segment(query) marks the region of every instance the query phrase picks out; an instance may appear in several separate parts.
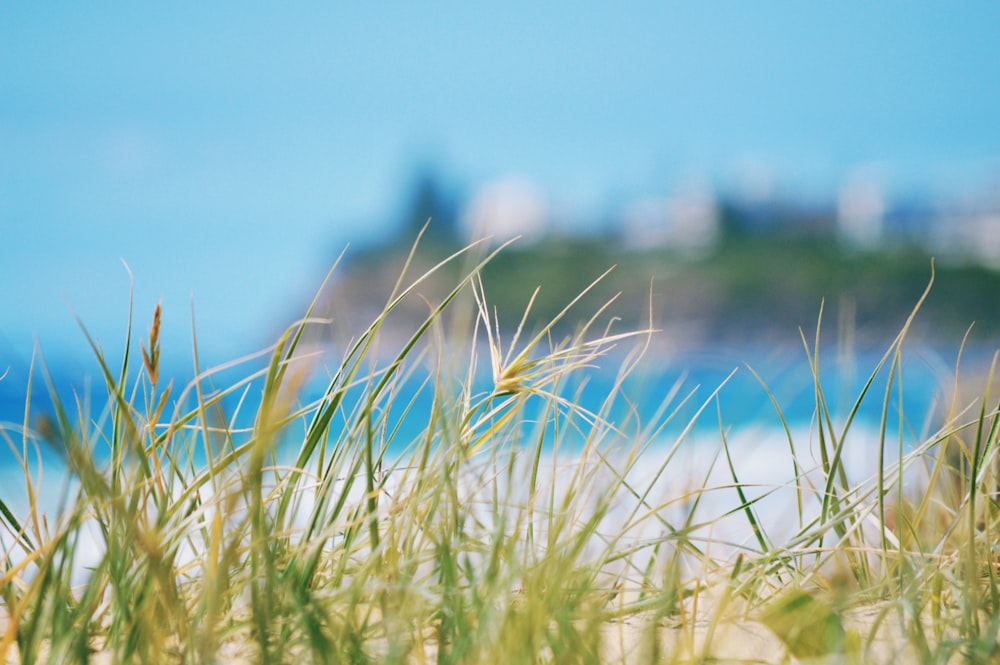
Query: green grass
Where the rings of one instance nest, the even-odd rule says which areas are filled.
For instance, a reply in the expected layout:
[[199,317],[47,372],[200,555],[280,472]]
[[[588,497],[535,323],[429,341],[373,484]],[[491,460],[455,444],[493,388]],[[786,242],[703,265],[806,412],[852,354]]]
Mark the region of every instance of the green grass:
[[[584,313],[575,299],[540,329],[496,318],[482,270],[492,258],[472,246],[410,279],[412,252],[381,315],[345,349],[318,400],[303,402],[304,388],[318,360],[304,348],[312,309],[269,350],[269,363],[239,380],[213,390],[215,371],[196,368],[197,378],[183,389],[160,377],[159,306],[139,349],[114,363],[93,345],[107,391],[106,404],[64,403],[50,384],[54,413],[36,414],[29,396],[23,423],[0,430],[0,436],[23,466],[24,509],[0,492],[2,543],[0,657],[27,662],[499,663],[706,662],[759,658],[750,646],[763,643],[771,662],[815,658],[836,662],[994,662],[998,655],[996,419],[987,387],[971,409],[956,401],[933,433],[915,440],[907,433],[911,415],[898,412],[908,320],[846,417],[834,417],[823,393],[820,334],[802,340],[815,378],[815,422],[806,436],[786,421],[776,398],[774,418],[787,432],[787,448],[763,451],[783,473],[779,482],[748,481],[747,452],[732,444],[716,390],[699,391],[677,384],[653,413],[638,412],[623,385],[655,331],[617,332],[608,306]],[[450,293],[424,305],[426,319],[403,341],[382,339],[383,324],[442,269],[458,275]],[[620,362],[619,379],[596,410],[579,406],[588,366]],[[40,496],[52,496],[54,479],[31,462],[42,447],[58,453],[67,469],[62,508],[45,514]],[[688,442],[695,420],[678,421],[695,404],[699,418],[719,418],[718,445],[693,452]],[[863,399],[884,403],[882,430],[859,434],[854,420]],[[875,462],[873,474],[858,476],[845,462],[853,445],[864,445]],[[397,425],[401,416],[421,421],[420,436],[406,441]],[[407,389],[419,380],[433,407],[420,410]],[[736,638],[736,654],[720,655],[736,626],[753,632]],[[491,371],[492,388],[476,390],[478,368]],[[224,411],[233,402],[259,404],[254,413]],[[871,393],[879,375],[889,376],[884,394]],[[571,320],[579,322],[568,338],[555,337]],[[47,381],[39,365],[28,388]]]

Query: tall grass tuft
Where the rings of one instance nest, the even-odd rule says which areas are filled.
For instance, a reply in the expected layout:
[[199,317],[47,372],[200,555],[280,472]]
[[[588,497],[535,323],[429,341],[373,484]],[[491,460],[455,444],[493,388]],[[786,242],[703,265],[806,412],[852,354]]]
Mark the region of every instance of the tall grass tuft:
[[[0,423],[0,435],[20,470],[19,487],[0,492],[0,662],[119,663],[425,663],[782,662],[824,659],[834,662],[994,662],[998,656],[997,417],[987,386],[973,405],[954,400],[927,435],[902,410],[904,354],[912,316],[875,366],[846,416],[831,409],[824,386],[820,324],[804,351],[813,377],[814,419],[807,432],[789,422],[763,376],[749,368],[774,406],[774,420],[787,441],[748,450],[726,423],[721,386],[674,385],[648,413],[630,394],[628,377],[647,357],[654,330],[617,331],[609,303],[595,312],[578,312],[583,292],[550,322],[532,330],[531,298],[519,323],[498,320],[480,271],[493,256],[472,245],[407,281],[413,252],[380,315],[341,351],[339,361],[306,346],[318,302],[266,352],[205,371],[193,346],[195,379],[179,390],[163,372],[159,333],[164,312],[159,304],[139,345],[142,364],[132,365],[131,315],[122,359],[109,359],[88,335],[103,383],[102,394],[63,399],[40,359],[32,365],[22,423]],[[388,348],[385,334],[399,305],[417,298],[434,274],[456,266],[466,266],[450,291],[426,303],[426,319]],[[598,403],[585,397],[592,367],[609,372],[620,369]],[[881,399],[882,419],[874,434],[856,423],[863,401]],[[446,324],[447,313],[471,306],[470,328],[463,333]],[[714,443],[694,430],[707,411],[719,422]],[[44,384],[53,407],[43,413],[31,397]],[[856,445],[875,463],[859,469],[848,462]],[[767,455],[770,478],[755,478],[754,455]]]

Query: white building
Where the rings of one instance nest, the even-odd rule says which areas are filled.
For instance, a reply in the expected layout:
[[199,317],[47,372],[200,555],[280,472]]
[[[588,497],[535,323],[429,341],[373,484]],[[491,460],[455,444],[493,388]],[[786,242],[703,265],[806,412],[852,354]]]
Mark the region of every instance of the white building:
[[874,174],[869,169],[860,169],[849,176],[840,189],[837,206],[837,227],[840,238],[850,245],[864,249],[873,249],[880,245],[883,240],[886,210],[886,203],[882,188]]
[[519,236],[529,241],[536,240],[545,233],[549,217],[549,207],[542,190],[529,180],[519,176],[513,176],[485,184],[477,191],[463,213],[461,223],[467,238],[474,241],[489,236],[497,243],[505,242],[510,239]]
[[667,247],[686,253],[699,253],[712,249],[719,240],[721,233],[721,222],[717,203],[711,189],[702,183],[688,183],[680,188],[674,195],[664,198],[651,197],[640,199],[627,206],[621,218],[625,246],[637,248],[654,246]]

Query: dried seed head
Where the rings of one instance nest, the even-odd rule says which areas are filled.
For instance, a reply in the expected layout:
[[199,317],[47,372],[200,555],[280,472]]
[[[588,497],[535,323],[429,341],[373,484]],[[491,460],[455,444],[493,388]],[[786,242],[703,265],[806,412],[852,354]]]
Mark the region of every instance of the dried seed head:
[[154,312],[153,322],[151,327],[150,338],[150,343],[151,347],[157,346],[161,320],[161,304],[157,303]]
[[40,414],[35,417],[34,428],[41,439],[51,442],[57,440],[58,436],[58,427],[54,419],[50,416],[46,414]]
[[148,353],[145,346],[140,341],[140,346],[143,358],[144,365],[151,382],[155,385],[158,380],[159,358],[159,336],[161,317],[161,304],[157,302],[149,335],[149,349]]

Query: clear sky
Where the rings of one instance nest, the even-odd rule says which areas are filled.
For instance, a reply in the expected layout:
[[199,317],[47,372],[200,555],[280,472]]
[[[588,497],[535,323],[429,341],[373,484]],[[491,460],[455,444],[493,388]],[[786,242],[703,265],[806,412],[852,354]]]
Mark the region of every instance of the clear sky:
[[516,173],[532,179],[564,205],[580,212],[600,208],[616,197],[664,189],[669,180],[694,174],[724,185],[749,164],[766,164],[790,188],[831,191],[848,169],[874,163],[891,186],[912,190],[959,186],[1000,174],[1000,3],[737,2],[251,3],[4,3],[0,8],[0,353],[28,353],[36,337],[46,349],[80,343],[67,302],[104,341],[122,337],[128,302],[127,262],[134,274],[138,324],[145,326],[156,301],[163,298],[167,342],[187,344],[193,298],[201,344],[224,357],[263,345],[275,334],[274,321],[306,298],[345,243],[391,230],[415,165],[430,161],[464,187]]

